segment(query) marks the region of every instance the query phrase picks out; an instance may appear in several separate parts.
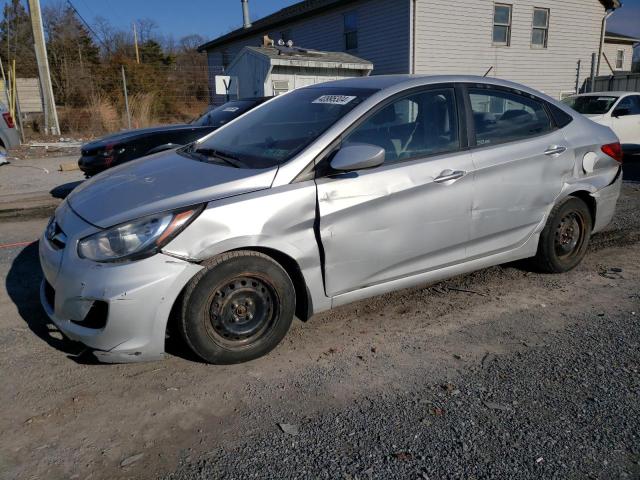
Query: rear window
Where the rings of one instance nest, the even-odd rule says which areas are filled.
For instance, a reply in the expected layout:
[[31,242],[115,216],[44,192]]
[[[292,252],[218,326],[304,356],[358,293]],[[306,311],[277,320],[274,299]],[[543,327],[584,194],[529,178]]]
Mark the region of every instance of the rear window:
[[469,89],[470,100],[473,112],[476,137],[476,145],[480,146],[500,144],[532,137],[543,134],[552,130],[553,126],[542,102],[530,97],[502,90],[484,89]]
[[586,115],[599,115],[608,113],[619,98],[620,97],[604,95],[600,96],[595,95],[593,96],[579,96],[569,97],[563,100],[564,103],[579,113]]

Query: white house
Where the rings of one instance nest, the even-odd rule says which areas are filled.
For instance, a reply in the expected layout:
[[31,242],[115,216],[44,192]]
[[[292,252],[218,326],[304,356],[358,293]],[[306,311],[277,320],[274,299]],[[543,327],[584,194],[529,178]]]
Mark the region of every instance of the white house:
[[609,75],[621,72],[628,72],[632,70],[633,57],[634,53],[634,45],[640,43],[640,39],[617,33],[607,31],[605,36],[602,60],[599,75]]
[[[590,74],[591,54],[600,51],[605,12],[621,7],[620,0],[507,0],[494,2],[487,0],[307,0],[293,5],[245,26],[200,46],[198,50],[207,52],[209,65],[213,67],[227,67],[244,46],[261,46],[263,36],[268,35],[274,39],[293,40],[296,45],[321,50],[347,52],[374,63],[374,74],[412,73],[421,74],[453,73],[497,76],[526,84],[557,97],[575,90]],[[582,63],[579,73],[577,69],[578,61]]]
[[281,47],[244,47],[227,68],[225,73],[236,80],[238,98],[258,97],[278,95],[293,89],[333,80],[369,75],[373,69],[373,65],[369,62],[343,52],[331,52],[311,51],[293,48]]

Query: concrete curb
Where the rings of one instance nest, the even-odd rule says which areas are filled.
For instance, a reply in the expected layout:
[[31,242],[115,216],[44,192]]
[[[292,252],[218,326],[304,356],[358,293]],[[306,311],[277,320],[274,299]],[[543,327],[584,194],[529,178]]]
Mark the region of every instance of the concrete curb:
[[57,198],[52,197],[49,193],[42,193],[40,194],[12,195],[0,196],[0,220],[22,218],[26,219],[33,218],[45,218],[51,216],[62,200]]

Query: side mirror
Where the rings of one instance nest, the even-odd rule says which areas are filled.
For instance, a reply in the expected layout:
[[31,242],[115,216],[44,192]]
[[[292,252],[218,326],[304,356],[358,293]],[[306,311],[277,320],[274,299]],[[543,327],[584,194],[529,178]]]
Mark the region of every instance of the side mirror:
[[354,143],[345,146],[339,150],[332,160],[330,164],[333,170],[345,172],[374,168],[383,164],[385,159],[386,150],[379,146],[370,144],[364,144]]
[[617,108],[612,114],[612,116],[616,118],[630,115],[630,109],[626,108]]

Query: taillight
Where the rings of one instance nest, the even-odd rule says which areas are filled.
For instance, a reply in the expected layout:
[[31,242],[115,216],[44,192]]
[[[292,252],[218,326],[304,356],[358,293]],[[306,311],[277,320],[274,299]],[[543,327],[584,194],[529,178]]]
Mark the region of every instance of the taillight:
[[618,141],[617,143],[606,144],[601,147],[602,152],[603,152],[621,164],[623,161],[623,157],[624,157],[621,145]]
[[14,128],[15,126],[13,118],[9,112],[3,112],[3,114],[2,115],[8,128]]

